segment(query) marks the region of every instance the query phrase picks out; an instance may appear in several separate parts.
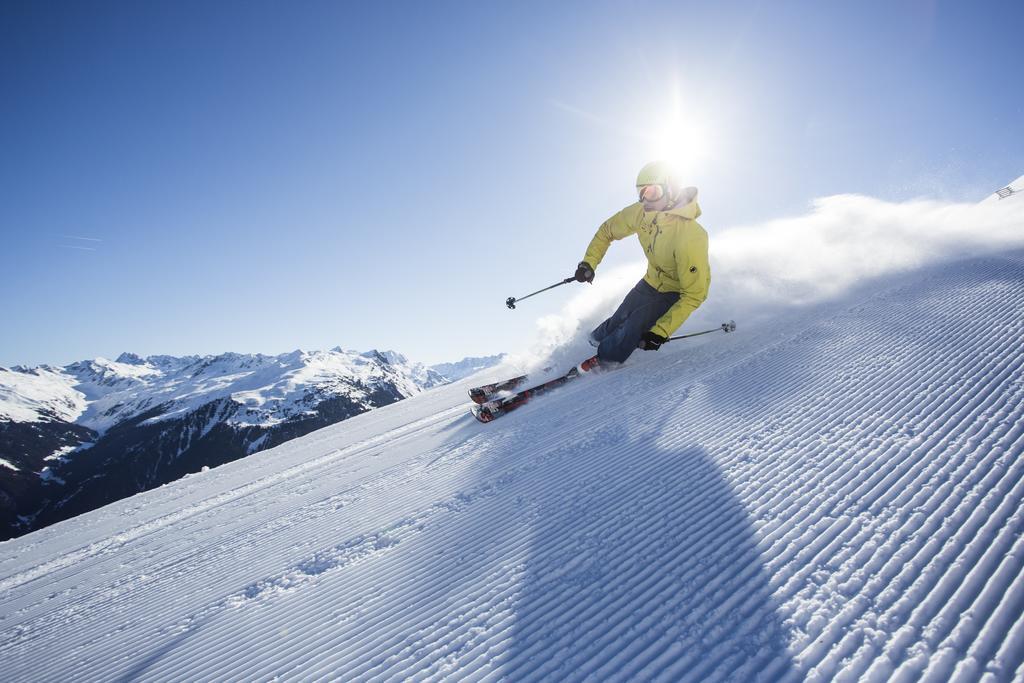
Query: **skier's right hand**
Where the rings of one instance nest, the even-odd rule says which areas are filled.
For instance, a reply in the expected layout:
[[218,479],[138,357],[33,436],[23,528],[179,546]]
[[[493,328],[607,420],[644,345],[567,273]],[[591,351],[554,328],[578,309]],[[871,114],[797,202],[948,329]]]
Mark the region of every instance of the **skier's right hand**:
[[585,282],[592,283],[595,276],[595,271],[587,262],[581,261],[578,265],[574,276],[576,281],[581,283]]

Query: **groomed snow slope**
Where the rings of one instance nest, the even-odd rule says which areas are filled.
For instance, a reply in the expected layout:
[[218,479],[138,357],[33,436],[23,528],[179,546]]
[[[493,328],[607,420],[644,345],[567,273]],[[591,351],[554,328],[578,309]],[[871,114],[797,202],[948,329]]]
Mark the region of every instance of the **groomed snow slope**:
[[665,347],[660,353],[638,353],[621,370],[585,377],[487,426],[469,417],[463,381],[354,418],[278,447],[0,545],[0,659],[6,680],[559,680],[1010,680],[1024,675],[1024,251],[935,266],[865,286],[843,301],[794,310],[770,323]]

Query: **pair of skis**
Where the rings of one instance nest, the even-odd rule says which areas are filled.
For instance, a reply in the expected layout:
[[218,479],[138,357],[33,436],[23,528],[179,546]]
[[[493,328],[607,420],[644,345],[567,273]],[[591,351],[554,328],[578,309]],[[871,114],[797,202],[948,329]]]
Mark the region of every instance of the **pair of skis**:
[[[598,366],[598,356],[593,356],[570,370],[565,374],[533,387],[518,391],[514,391],[529,380],[529,375],[522,375],[503,381],[471,388],[468,393],[475,404],[471,409],[473,415],[480,422],[489,422],[526,403],[533,397],[565,384]],[[728,333],[737,329],[734,320],[709,330],[672,337],[665,341],[670,341],[693,337],[719,331]],[[508,395],[501,395],[507,392],[515,392]]]
[[597,366],[599,359],[595,355],[574,367],[565,374],[533,387],[504,396],[498,395],[516,389],[528,380],[528,375],[523,375],[501,382],[476,387],[469,390],[470,397],[477,404],[472,407],[471,412],[479,422],[489,422],[524,404],[535,396],[549,391],[566,383]]

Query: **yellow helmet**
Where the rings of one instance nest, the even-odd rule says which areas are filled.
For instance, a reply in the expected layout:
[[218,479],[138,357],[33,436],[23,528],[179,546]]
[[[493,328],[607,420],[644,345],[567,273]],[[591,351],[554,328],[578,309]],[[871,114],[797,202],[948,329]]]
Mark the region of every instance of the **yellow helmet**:
[[655,161],[649,163],[642,167],[637,176],[636,186],[639,187],[646,185],[661,185],[674,189],[678,187],[678,180],[674,169],[668,162],[662,161]]

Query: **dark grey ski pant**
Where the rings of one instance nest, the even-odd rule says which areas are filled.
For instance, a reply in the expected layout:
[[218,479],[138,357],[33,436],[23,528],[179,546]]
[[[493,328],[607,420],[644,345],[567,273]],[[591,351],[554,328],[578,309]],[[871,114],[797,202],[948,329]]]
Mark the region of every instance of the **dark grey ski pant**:
[[643,335],[679,300],[680,294],[676,292],[660,292],[642,279],[627,295],[614,314],[598,326],[591,334],[591,338],[599,343],[597,355],[602,360],[624,362],[637,347]]

